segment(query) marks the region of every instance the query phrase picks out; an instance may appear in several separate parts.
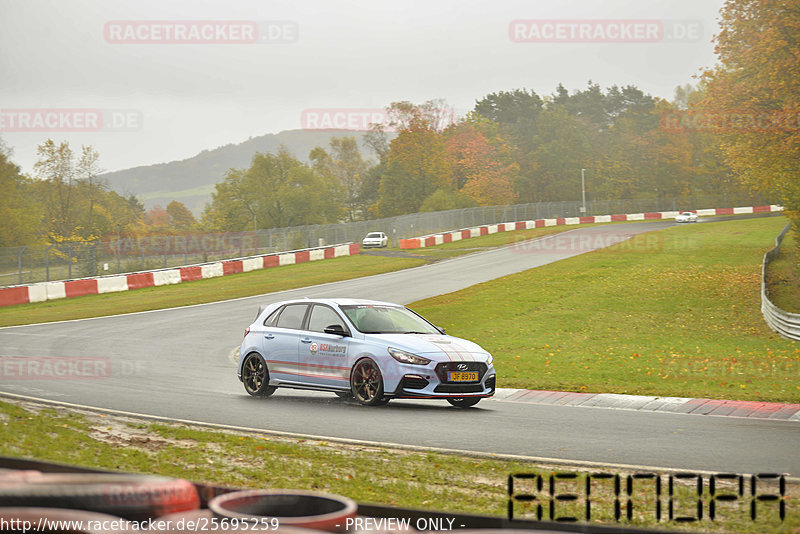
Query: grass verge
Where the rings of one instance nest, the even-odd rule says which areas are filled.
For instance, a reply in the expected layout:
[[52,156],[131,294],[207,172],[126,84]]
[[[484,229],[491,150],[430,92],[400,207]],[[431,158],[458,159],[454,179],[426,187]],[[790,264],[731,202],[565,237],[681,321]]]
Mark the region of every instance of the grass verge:
[[781,218],[765,218],[675,227],[611,247],[412,304],[413,308],[454,335],[476,341],[494,355],[500,387],[786,402],[800,402],[800,345],[773,334],[760,314],[760,261],[786,222]]
[[244,297],[379,274],[418,266],[428,262],[470,253],[477,249],[492,248],[507,245],[513,240],[526,239],[561,232],[571,228],[544,228],[488,235],[430,249],[421,249],[405,257],[384,257],[364,254],[296,265],[283,266],[168,286],[146,288],[132,291],[94,295],[0,308],[0,327],[54,321],[94,317],[205,303],[240,297]]
[[[27,457],[96,468],[166,475],[200,482],[244,488],[297,488],[341,494],[359,501],[393,506],[507,517],[507,479],[510,474],[530,473],[544,477],[544,489],[538,492],[534,486],[517,481],[514,494],[533,493],[545,502],[542,519],[549,520],[547,482],[554,473],[575,473],[576,480],[557,479],[557,493],[574,493],[580,497],[572,503],[557,502],[557,515],[585,518],[585,475],[599,472],[525,462],[342,444],[282,437],[207,430],[181,425],[150,422],[14,401],[0,403],[0,455]],[[785,496],[786,520],[780,522],[776,503],[759,503],[757,522],[750,519],[750,495],[719,505],[716,522],[708,519],[708,492],[705,493],[704,520],[686,525],[668,519],[667,472],[654,472],[662,478],[662,519],[655,521],[655,483],[636,481],[632,519],[624,519],[627,500],[624,487],[628,471],[605,471],[610,474],[619,474],[623,479],[622,526],[680,528],[692,532],[782,532],[796,532],[800,525],[800,487],[789,479]],[[592,522],[614,523],[614,491],[609,481],[593,484],[591,496]],[[676,515],[695,515],[697,498],[692,486],[677,483],[673,499]],[[516,518],[536,519],[535,503],[515,502]],[[777,484],[761,484],[759,494],[777,492]],[[723,486],[719,489],[735,494],[735,488]]]
[[6,326],[101,316],[150,310],[218,301],[373,275],[422,265],[426,262],[420,258],[388,258],[360,255],[266,269],[168,286],[145,288],[131,291],[93,295],[0,308],[0,326]]
[[794,313],[800,313],[800,243],[798,243],[796,233],[790,230],[784,238],[780,254],[767,268],[767,281],[770,300],[781,309]]

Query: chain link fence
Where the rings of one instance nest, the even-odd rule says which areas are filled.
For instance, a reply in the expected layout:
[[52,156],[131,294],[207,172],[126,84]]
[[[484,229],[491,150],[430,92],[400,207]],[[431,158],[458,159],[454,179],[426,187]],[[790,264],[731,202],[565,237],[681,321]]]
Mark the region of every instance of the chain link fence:
[[139,238],[122,235],[112,236],[104,241],[0,248],[0,287],[38,282],[116,274],[202,263],[224,259],[281,252],[349,242],[360,242],[368,232],[381,231],[389,235],[390,246],[399,246],[401,239],[490,224],[515,221],[576,216],[687,210],[724,207],[763,205],[770,203],[759,197],[721,195],[670,199],[632,199],[587,201],[584,213],[580,201],[545,202],[502,206],[490,206],[421,213],[364,221],[240,232],[148,236]]

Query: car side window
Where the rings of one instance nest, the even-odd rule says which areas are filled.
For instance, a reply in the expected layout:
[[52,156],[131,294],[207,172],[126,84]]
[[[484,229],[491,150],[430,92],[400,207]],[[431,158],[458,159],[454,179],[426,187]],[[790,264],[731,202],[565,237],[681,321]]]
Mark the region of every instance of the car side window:
[[340,317],[334,310],[327,306],[321,305],[315,305],[312,309],[309,321],[308,330],[316,332],[323,332],[326,327],[336,324],[340,325],[344,327],[343,321]]
[[281,307],[271,313],[265,320],[263,324],[268,327],[275,327],[278,318],[283,308]]
[[301,330],[308,306],[307,304],[295,304],[285,306],[278,317],[275,326],[279,328],[283,328]]

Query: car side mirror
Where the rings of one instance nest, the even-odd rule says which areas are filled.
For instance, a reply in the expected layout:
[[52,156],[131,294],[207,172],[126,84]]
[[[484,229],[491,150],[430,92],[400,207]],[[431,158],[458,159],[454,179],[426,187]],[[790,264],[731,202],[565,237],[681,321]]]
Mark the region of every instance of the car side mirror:
[[335,325],[330,325],[324,328],[324,333],[333,335],[337,335],[343,337],[348,337],[349,333],[342,325],[338,324],[333,324]]
[[435,326],[435,327],[441,334],[445,334],[445,328],[443,327]]

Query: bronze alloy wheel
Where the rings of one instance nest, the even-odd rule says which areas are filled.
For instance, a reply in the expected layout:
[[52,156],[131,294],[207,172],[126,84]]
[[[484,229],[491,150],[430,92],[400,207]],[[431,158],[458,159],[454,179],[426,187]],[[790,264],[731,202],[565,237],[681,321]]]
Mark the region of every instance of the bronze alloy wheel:
[[250,353],[247,357],[243,366],[242,373],[242,380],[246,390],[251,395],[257,397],[266,397],[274,393],[276,387],[269,386],[269,375],[266,364],[261,356],[256,353]]
[[389,401],[383,397],[383,383],[380,371],[376,363],[372,360],[368,358],[364,358],[357,363],[353,369],[351,375],[351,387],[353,395],[358,402],[365,405],[374,406],[386,404]]

